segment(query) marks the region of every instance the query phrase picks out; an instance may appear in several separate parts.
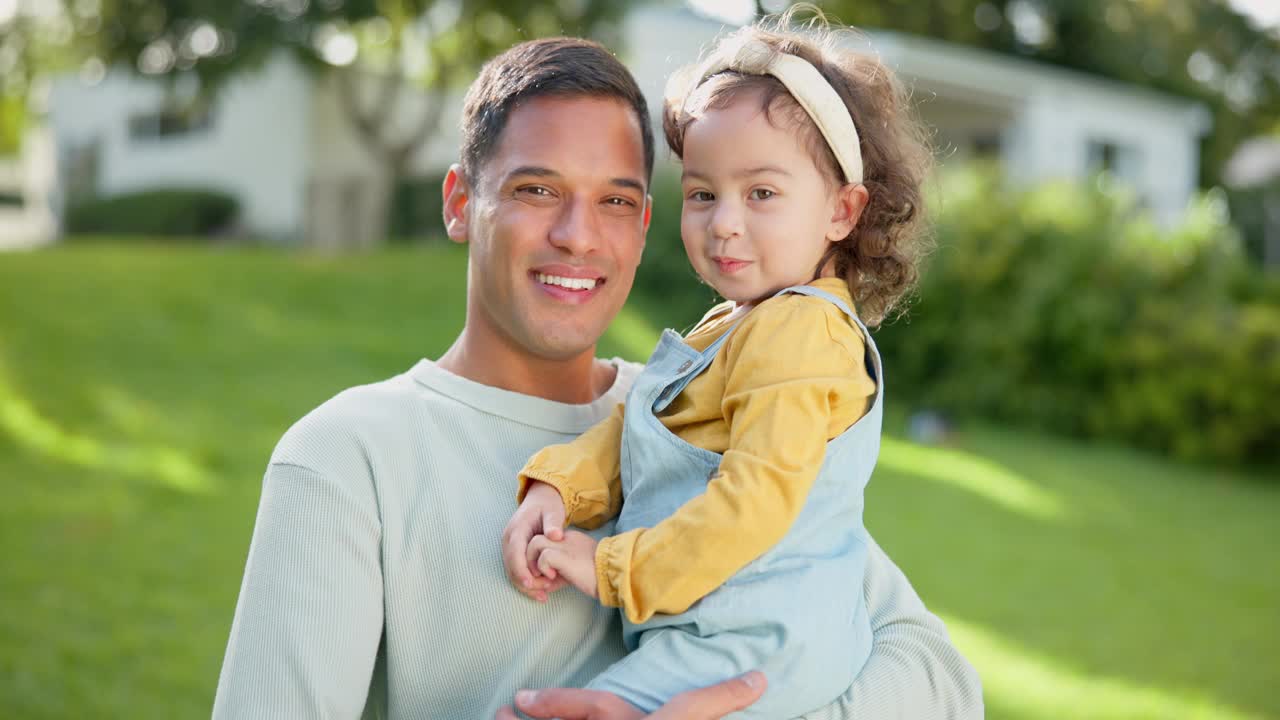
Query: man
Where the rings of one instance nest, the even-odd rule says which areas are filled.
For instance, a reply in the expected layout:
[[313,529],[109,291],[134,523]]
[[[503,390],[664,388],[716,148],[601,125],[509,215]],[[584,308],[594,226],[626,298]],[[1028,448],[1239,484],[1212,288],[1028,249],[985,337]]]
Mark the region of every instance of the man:
[[[467,320],[459,337],[439,361],[423,360],[401,376],[343,392],[302,419],[280,440],[266,472],[258,517],[214,708],[214,717],[339,717],[489,718],[521,688],[578,687],[624,654],[617,615],[578,593],[558,592],[539,605],[509,586],[500,555],[499,535],[515,507],[515,473],[533,451],[581,433],[622,401],[638,367],[595,358],[595,343],[626,300],[642,251],[651,208],[647,192],[655,152],[645,100],[627,70],[598,44],[561,38],[520,44],[488,63],[466,96],[461,157],[444,182],[446,233],[469,245]],[[812,717],[932,717],[981,716],[981,694],[976,677],[893,564],[873,546],[865,589],[876,642],[871,659],[843,698]],[[596,693],[567,690],[520,696],[522,709],[539,717],[634,718],[634,709]],[[672,717],[717,717],[752,701],[765,681],[751,674],[673,701],[662,713]]]

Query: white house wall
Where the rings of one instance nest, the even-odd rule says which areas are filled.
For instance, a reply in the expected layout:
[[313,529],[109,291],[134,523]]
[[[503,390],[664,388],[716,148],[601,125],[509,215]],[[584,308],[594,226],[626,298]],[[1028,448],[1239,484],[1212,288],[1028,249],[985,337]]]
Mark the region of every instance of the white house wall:
[[[1209,131],[1210,119],[1206,109],[1196,103],[1133,86],[1036,63],[997,56],[986,52],[893,33],[874,33],[871,45],[911,84],[924,89],[923,96],[935,87],[958,88],[971,98],[985,98],[994,106],[1005,103],[1013,112],[1003,136],[1002,163],[1014,183],[1061,179],[1086,179],[1097,169],[1089,165],[1089,143],[1106,142],[1132,150],[1136,163],[1122,171],[1122,181],[1133,187],[1162,224],[1175,223],[1198,185],[1199,138]],[[945,91],[938,102],[946,103]]]
[[57,219],[50,203],[57,183],[54,174],[54,146],[48,130],[34,127],[24,134],[20,155],[0,158],[0,191],[22,196],[24,204],[20,207],[0,206],[0,250],[34,247],[52,242],[56,235]]
[[212,188],[235,194],[241,202],[243,223],[251,233],[269,237],[293,237],[302,223],[303,183],[307,170],[311,81],[302,68],[282,54],[258,71],[235,80],[216,98],[209,129],[184,135],[137,139],[129,136],[129,118],[135,114],[159,111],[162,105],[164,89],[162,83],[138,78],[123,71],[113,71],[98,85],[86,88],[74,77],[65,77],[56,82],[51,95],[52,121],[61,150],[98,139],[100,153],[96,186],[100,195],[164,187]]

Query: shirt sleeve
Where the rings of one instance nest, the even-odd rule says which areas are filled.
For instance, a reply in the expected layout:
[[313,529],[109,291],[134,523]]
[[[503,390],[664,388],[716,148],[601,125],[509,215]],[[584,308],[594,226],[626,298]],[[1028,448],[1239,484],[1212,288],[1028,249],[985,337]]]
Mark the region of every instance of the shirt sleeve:
[[380,557],[381,523],[371,482],[367,477],[341,477],[304,466],[273,461],[266,472],[248,559],[218,686],[212,716],[217,719],[301,717],[358,718],[364,710],[383,628],[383,583]]
[[517,502],[522,501],[532,480],[542,481],[557,488],[565,504],[567,523],[586,529],[593,529],[619,514],[622,502],[620,471],[621,444],[625,408],[620,402],[608,417],[595,425],[570,443],[548,446],[534,455],[519,473],[518,480]]
[[810,713],[803,720],[863,720],[867,718],[912,720],[979,719],[985,717],[981,683],[976,671],[951,642],[943,622],[927,609],[902,572],[874,541],[870,539],[867,570],[864,579],[864,593],[871,621],[874,642],[868,660],[847,691],[829,706]]
[[[643,622],[656,613],[681,613],[781,540],[800,513],[824,459],[827,441],[863,415],[876,388],[866,369],[861,334],[840,315],[829,314],[826,300],[803,297],[785,297],[763,304],[746,317],[720,351],[726,355],[726,383],[721,408],[729,430],[729,447],[705,491],[654,527],[637,529],[603,540],[596,550],[597,581],[601,603],[622,608],[631,622]],[[715,553],[687,553],[690,546],[717,548]]]

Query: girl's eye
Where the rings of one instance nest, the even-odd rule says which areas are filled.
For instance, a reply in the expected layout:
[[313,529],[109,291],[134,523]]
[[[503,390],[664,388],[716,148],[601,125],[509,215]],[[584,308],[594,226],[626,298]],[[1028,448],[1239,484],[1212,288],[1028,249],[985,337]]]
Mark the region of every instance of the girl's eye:
[[690,192],[689,199],[699,202],[709,202],[715,199],[714,197],[710,192],[698,190],[691,193]]
[[756,200],[766,200],[776,195],[774,191],[762,188],[752,189],[750,194],[750,198]]

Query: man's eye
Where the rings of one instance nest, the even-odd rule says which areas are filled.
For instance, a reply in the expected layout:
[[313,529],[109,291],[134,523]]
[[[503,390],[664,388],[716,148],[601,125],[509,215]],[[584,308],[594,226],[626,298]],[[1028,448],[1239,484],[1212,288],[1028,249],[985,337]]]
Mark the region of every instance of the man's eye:
[[774,191],[762,188],[758,188],[753,190],[752,190],[750,195],[751,199],[760,200],[766,200],[776,195]]
[[606,204],[624,207],[635,206],[634,202],[628,198],[615,196],[606,199]]
[[517,189],[517,192],[530,195],[537,197],[548,197],[552,194],[548,188],[541,186],[525,186]]

